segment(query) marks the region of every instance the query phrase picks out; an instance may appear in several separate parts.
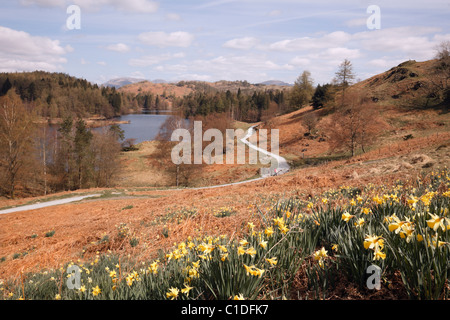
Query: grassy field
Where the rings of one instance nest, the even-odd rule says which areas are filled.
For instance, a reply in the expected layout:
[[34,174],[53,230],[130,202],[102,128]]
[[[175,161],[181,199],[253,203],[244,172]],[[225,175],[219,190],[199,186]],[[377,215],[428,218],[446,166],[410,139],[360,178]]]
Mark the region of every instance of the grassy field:
[[[247,222],[245,231],[238,237],[209,234],[187,238],[173,245],[170,250],[162,251],[153,259],[137,261],[132,257],[98,252],[93,260],[77,259],[55,270],[23,274],[18,279],[1,281],[0,288],[3,299],[171,299],[363,299],[368,298],[389,299],[449,299],[450,209],[450,177],[447,168],[418,177],[413,181],[398,181],[393,185],[368,185],[363,188],[344,186],[324,192],[305,201],[295,198],[273,200],[270,204],[255,205],[253,218]],[[134,246],[140,242],[124,223],[117,227],[117,238]],[[65,284],[68,278],[74,277],[68,268],[73,266],[80,272],[80,287],[71,289]],[[188,219],[198,214],[196,210],[174,211],[166,220]],[[234,213],[230,208],[220,208],[214,214],[225,219]],[[379,270],[379,282],[372,282],[370,270]],[[112,241],[108,236],[99,241]]]

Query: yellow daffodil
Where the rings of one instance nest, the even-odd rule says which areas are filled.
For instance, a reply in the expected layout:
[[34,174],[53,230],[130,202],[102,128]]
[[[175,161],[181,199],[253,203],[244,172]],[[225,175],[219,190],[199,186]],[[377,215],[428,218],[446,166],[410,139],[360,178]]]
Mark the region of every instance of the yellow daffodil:
[[274,219],[273,220],[274,224],[277,226],[284,225],[284,221],[283,217],[279,217]]
[[383,259],[383,261],[386,257],[386,254],[384,253],[380,250],[376,250],[374,256],[374,258],[372,259],[376,260]]
[[99,286],[95,286],[97,287],[93,288],[92,292],[93,296],[98,296],[101,292],[101,288],[100,290]]
[[265,260],[271,265],[277,265],[277,258],[275,257],[271,258],[266,258]]
[[432,218],[433,219],[427,220],[427,225],[436,232],[439,227],[440,227],[444,232],[446,228],[444,222],[444,218],[430,213],[429,214]]
[[353,224],[357,227],[361,227],[360,228],[364,225],[365,221],[364,218],[360,218]]
[[189,295],[189,291],[193,289],[193,287],[191,287],[186,284],[184,284],[185,288],[181,289],[181,292],[187,295],[187,296]]
[[244,255],[246,251],[243,246],[239,246],[237,249],[238,255]]
[[252,247],[248,248],[245,252],[247,254],[253,257],[256,255],[256,251],[254,247]]
[[249,265],[248,267],[245,263],[244,266],[244,267],[247,273],[247,275],[251,274],[252,270],[255,266],[254,265],[249,267]]
[[267,237],[271,237],[273,235],[274,231],[272,227],[269,227],[265,229],[264,233]]
[[352,217],[353,219],[354,215],[350,215],[346,210],[342,215],[342,217],[341,217],[343,221],[348,222]]
[[259,244],[259,246],[263,248],[264,249],[268,248],[267,247],[267,241],[261,241]]
[[166,293],[166,297],[168,298],[172,298],[170,299],[173,300],[177,298],[179,293],[179,290],[176,288],[171,287],[169,290],[170,291]]
[[384,246],[384,241],[382,237],[381,236],[377,236],[367,235],[364,241],[364,245],[365,249],[374,249],[375,251],[379,249],[377,248],[381,248],[381,250]]
[[238,242],[242,245],[240,246],[245,246],[249,244],[249,242],[245,239],[243,239]]
[[245,299],[242,294],[238,294],[240,295],[235,295],[233,298],[233,300],[245,300]]

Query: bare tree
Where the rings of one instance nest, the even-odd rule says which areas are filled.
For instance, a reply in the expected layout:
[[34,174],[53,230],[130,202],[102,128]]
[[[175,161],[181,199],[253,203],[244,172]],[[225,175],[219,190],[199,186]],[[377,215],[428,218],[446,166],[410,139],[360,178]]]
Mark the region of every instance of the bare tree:
[[441,90],[444,94],[444,99],[448,99],[449,84],[450,78],[450,41],[444,41],[437,46],[436,51],[436,58],[437,60],[434,67],[434,73],[437,79],[438,85]]
[[179,114],[175,114],[170,116],[161,127],[156,139],[157,146],[157,150],[154,155],[155,158],[158,162],[169,174],[173,178],[175,186],[178,187],[181,185],[189,185],[190,180],[194,173],[198,169],[199,165],[181,163],[177,164],[173,163],[171,155],[173,147],[178,143],[176,142],[172,142],[171,137],[174,130],[179,129],[187,129],[192,133],[193,129],[191,127],[190,123]]
[[314,130],[316,126],[319,119],[317,113],[313,112],[310,112],[303,116],[303,123],[306,127],[308,131],[308,135],[311,135],[313,128]]
[[92,153],[94,156],[94,182],[97,187],[111,187],[114,182],[114,178],[120,169],[120,161],[119,157],[121,150],[121,146],[115,133],[107,128],[103,128],[101,131],[93,132],[93,137],[91,145]]
[[346,96],[343,105],[332,115],[333,126],[330,130],[330,141],[335,149],[343,148],[351,152],[353,157],[356,153],[359,146],[362,152],[366,152],[368,147],[375,142],[380,126],[381,122],[376,112],[376,105],[369,99],[363,96],[360,92],[354,91],[349,91]]
[[12,89],[5,96],[0,99],[0,165],[1,169],[4,173],[7,192],[11,198],[15,198],[16,185],[21,174],[26,168],[26,161],[30,158],[30,154],[33,142],[34,131],[33,118],[30,112],[26,109],[19,96]]

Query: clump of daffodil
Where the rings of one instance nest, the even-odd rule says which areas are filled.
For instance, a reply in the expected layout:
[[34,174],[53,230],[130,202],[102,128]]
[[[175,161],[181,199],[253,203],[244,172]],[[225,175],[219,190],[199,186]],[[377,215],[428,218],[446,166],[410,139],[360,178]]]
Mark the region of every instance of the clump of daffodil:
[[313,255],[314,259],[314,260],[318,261],[320,267],[323,268],[324,268],[324,261],[328,256],[328,251],[323,247],[319,250],[315,251]]
[[384,247],[384,240],[381,236],[371,235],[367,235],[365,239],[364,240],[364,248],[366,249],[370,249],[374,251],[374,256],[373,260],[385,259],[386,258],[386,254],[381,251]]
[[260,278],[262,277],[262,275],[265,271],[265,270],[257,268],[256,266],[252,265],[253,266],[248,266],[244,264],[244,267],[247,273],[247,275],[252,274],[250,275],[256,276]]

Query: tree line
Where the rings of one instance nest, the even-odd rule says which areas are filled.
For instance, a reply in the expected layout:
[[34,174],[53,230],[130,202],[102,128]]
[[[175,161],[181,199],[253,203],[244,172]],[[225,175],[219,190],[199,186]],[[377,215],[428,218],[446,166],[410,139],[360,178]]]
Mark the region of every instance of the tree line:
[[96,84],[92,84],[86,80],[77,78],[61,73],[51,73],[39,71],[24,73],[0,73],[0,96],[4,96],[9,90],[13,89],[19,96],[22,101],[31,105],[38,116],[49,118],[62,118],[73,114],[81,118],[95,115],[99,115],[109,118],[139,110],[142,106],[135,96],[119,92],[114,87],[100,87]]
[[19,94],[10,89],[5,95],[0,98],[0,195],[15,198],[18,194],[25,195],[47,194],[59,191],[96,187],[108,187],[112,185],[119,166],[119,157],[121,150],[120,140],[123,139],[123,133],[118,125],[94,131],[90,130],[82,118],[74,118],[70,115],[65,118],[59,126],[52,126],[41,120],[32,104],[24,103]]

